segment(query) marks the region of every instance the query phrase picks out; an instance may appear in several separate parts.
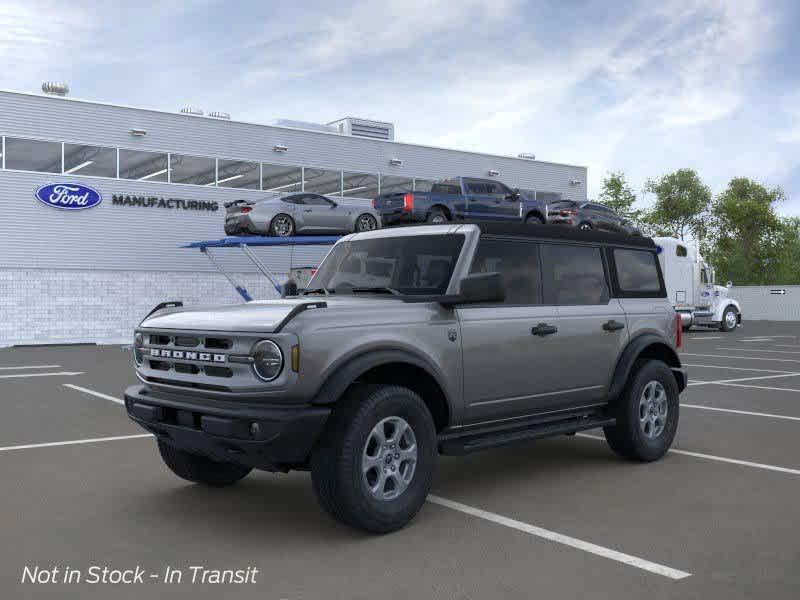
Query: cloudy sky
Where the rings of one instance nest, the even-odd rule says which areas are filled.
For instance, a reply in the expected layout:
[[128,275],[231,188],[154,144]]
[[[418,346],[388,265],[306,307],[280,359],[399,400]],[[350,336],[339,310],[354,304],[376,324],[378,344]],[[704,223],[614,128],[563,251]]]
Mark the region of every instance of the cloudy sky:
[[749,176],[787,191],[781,213],[800,215],[800,42],[800,4],[791,0],[664,0],[660,2],[518,2],[514,0],[405,0],[401,2],[231,1],[193,0],[124,2],[1,0],[0,11],[0,88],[37,92],[43,79],[67,80],[75,97],[168,110],[190,103],[208,110],[227,110],[237,119],[261,122],[284,118],[325,122],[347,115],[394,121],[398,140],[502,154],[533,152],[541,159],[589,165],[589,196],[596,195],[607,170],[623,170],[638,192],[646,179],[682,167],[695,168],[716,193],[734,176]]

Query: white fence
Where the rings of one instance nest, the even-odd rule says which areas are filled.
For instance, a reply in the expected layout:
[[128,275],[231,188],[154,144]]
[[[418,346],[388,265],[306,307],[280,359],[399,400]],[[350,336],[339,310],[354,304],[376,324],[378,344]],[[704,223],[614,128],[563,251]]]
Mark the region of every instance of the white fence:
[[800,285],[776,285],[774,286],[734,286],[730,291],[730,296],[738,300],[741,305],[743,320],[800,321]]

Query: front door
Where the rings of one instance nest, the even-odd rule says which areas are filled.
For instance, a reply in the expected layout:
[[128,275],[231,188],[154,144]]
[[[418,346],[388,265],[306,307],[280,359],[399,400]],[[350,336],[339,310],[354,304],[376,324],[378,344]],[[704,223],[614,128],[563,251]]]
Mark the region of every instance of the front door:
[[341,221],[342,217],[341,211],[337,208],[335,203],[325,197],[316,195],[308,195],[304,197],[304,203],[300,209],[302,212],[304,226],[304,230],[309,232],[314,231],[333,231],[342,229]]

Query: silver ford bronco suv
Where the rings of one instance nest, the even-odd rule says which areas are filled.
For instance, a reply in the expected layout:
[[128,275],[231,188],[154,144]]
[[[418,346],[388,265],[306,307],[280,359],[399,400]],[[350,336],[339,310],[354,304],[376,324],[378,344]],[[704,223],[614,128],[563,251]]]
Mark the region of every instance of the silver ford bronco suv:
[[612,451],[629,460],[652,461],[661,458],[671,445],[678,425],[679,395],[688,382],[676,351],[681,342],[681,323],[666,296],[655,245],[650,238],[531,225],[483,223],[405,227],[349,235],[336,242],[302,295],[230,306],[181,307],[179,302],[160,306],[136,328],[133,350],[139,384],[125,390],[125,405],[131,418],[156,436],[163,462],[180,478],[214,486],[232,485],[253,470],[284,471],[307,468],[322,507],[338,520],[355,527],[382,534],[403,527],[415,516],[430,491],[437,454],[455,455],[540,438],[602,427]]

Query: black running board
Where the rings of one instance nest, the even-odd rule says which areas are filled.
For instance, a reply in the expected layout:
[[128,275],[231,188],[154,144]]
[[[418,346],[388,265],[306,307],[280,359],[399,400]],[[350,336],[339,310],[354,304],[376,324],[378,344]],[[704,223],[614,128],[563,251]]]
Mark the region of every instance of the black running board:
[[552,436],[568,434],[595,428],[613,425],[617,421],[613,418],[601,416],[574,418],[531,426],[521,429],[499,431],[477,434],[467,434],[457,437],[450,437],[439,441],[439,450],[441,454],[450,455],[462,455],[490,448],[499,447]]

